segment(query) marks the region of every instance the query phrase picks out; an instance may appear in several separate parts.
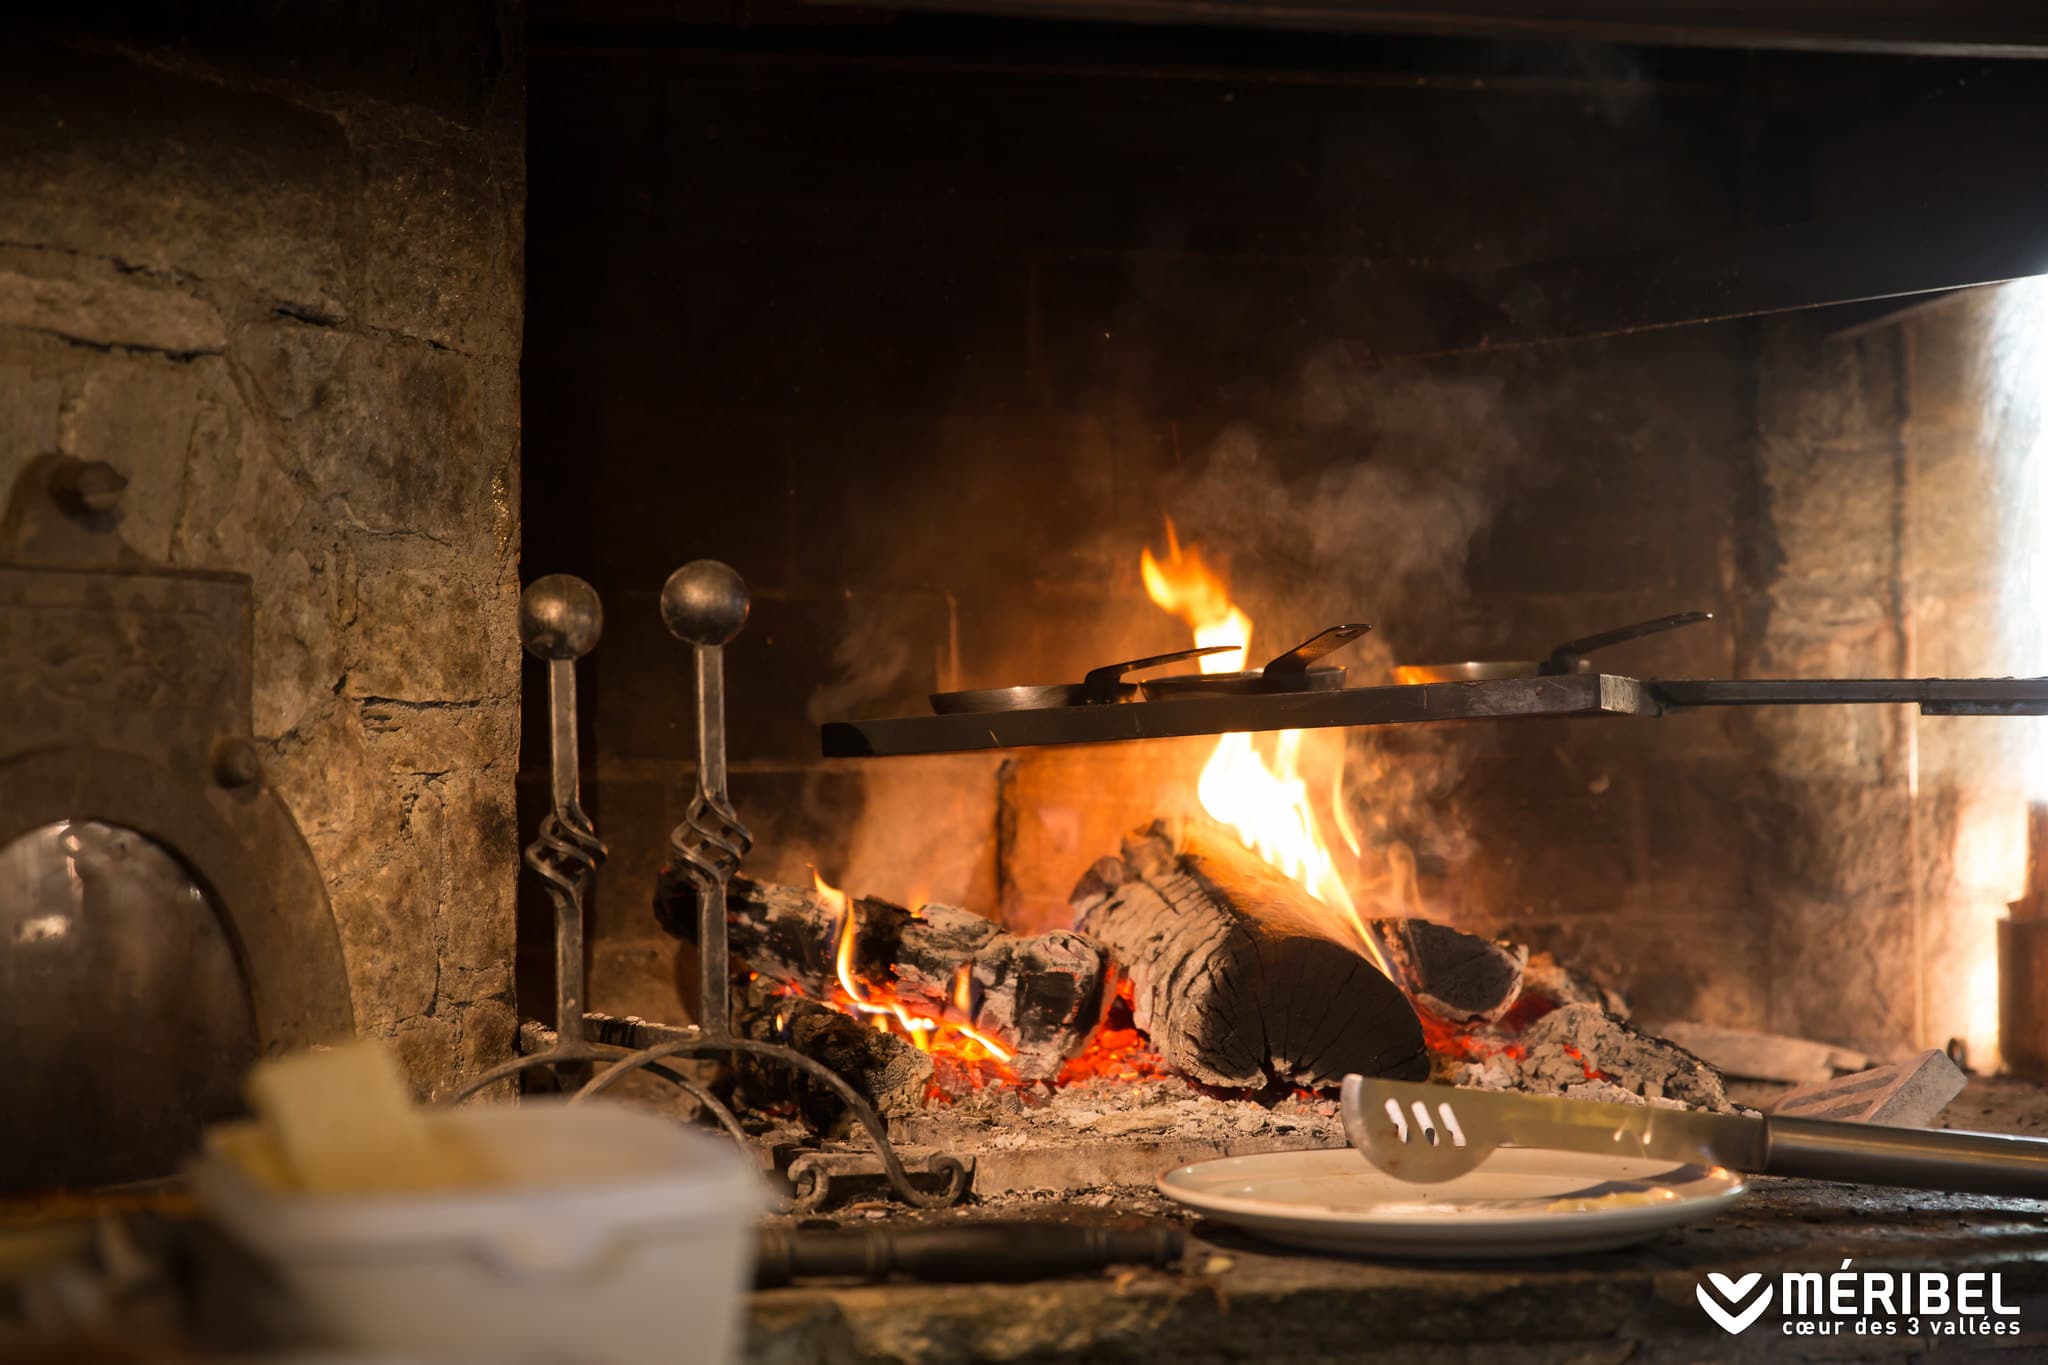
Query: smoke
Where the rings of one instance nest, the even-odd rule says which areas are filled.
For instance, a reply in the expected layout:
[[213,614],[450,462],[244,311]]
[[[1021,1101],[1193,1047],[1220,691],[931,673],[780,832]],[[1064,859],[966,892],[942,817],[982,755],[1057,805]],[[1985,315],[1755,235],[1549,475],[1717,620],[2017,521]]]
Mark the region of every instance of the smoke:
[[[1379,628],[1333,661],[1350,666],[1352,686],[1385,683],[1393,662],[1429,662],[1399,648],[1404,626],[1420,621],[1440,624],[1470,598],[1464,575],[1473,546],[1517,484],[1528,458],[1521,423],[1509,417],[1507,360],[1465,364],[1371,365],[1336,347],[1306,365],[1289,423],[1268,428],[1234,424],[1166,496],[1166,506],[1189,538],[1226,561],[1231,591],[1256,622],[1250,660],[1255,666],[1328,625],[1363,620]],[[1304,738],[1304,770],[1325,775],[1331,819],[1352,859],[1345,872],[1354,899],[1366,916],[1420,913],[1424,879],[1454,866],[1470,852],[1469,832],[1444,800],[1463,772],[1466,742],[1434,729],[1397,728],[1315,732]]]
[[[1020,528],[987,508],[988,490],[972,486],[948,504],[907,508],[886,551],[894,577],[922,584],[917,600],[958,613],[950,639],[969,638],[936,668],[905,640],[936,637],[916,601],[866,603],[852,611],[810,708],[814,719],[922,708],[904,697],[909,680],[932,676],[964,687],[1077,679],[1090,666],[1188,643],[1185,625],[1149,603],[1136,573],[1142,547],[1161,548],[1164,514],[1226,574],[1231,595],[1255,621],[1249,663],[1254,667],[1329,625],[1365,620],[1377,629],[1330,662],[1348,665],[1353,686],[1386,683],[1397,654],[1418,663],[1416,640],[1463,639],[1466,560],[1527,466],[1520,410],[1541,405],[1541,387],[1510,394],[1519,356],[1386,364],[1338,345],[1313,356],[1288,391],[1259,405],[1263,416],[1223,426],[1191,459],[1115,483],[1113,496],[1079,499],[1070,534],[1026,570],[1009,565]],[[959,758],[858,765],[856,787],[814,852],[827,876],[858,893],[910,897],[922,892],[983,907],[1000,880],[1006,915],[1031,928],[1061,905],[1076,876],[1126,831],[1191,799],[1206,742],[1130,754],[1125,746],[1029,752],[1019,760],[1025,778],[998,792],[990,761]],[[1469,840],[1445,801],[1476,738],[1411,727],[1308,733],[1300,755],[1348,885],[1366,915],[1416,913],[1419,887],[1463,857]],[[1092,443],[1049,455],[1034,479],[1059,479],[1061,469],[1132,468]],[[1017,831],[1009,863],[994,846],[999,828]],[[901,535],[904,524],[944,533]]]
[[1362,366],[1335,349],[1307,365],[1295,406],[1295,421],[1281,431],[1242,424],[1227,428],[1192,474],[1166,492],[1167,506],[1188,535],[1228,562],[1233,594],[1247,604],[1264,637],[1251,654],[1267,658],[1323,626],[1360,618],[1381,628],[1348,658],[1386,663],[1388,614],[1413,602],[1453,603],[1464,597],[1463,570],[1474,539],[1488,524],[1524,454],[1521,439],[1505,411],[1505,380],[1496,372],[1461,373],[1412,365]]

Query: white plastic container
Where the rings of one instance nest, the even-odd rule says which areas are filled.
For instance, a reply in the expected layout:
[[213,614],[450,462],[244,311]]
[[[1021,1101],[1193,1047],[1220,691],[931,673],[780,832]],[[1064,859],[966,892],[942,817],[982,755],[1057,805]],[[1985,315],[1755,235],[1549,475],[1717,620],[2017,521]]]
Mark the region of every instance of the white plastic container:
[[623,1105],[532,1102],[446,1111],[433,1120],[463,1127],[508,1177],[504,1185],[426,1195],[322,1197],[270,1193],[217,1157],[202,1157],[190,1174],[201,1209],[281,1276],[307,1312],[311,1329],[335,1345],[467,1360],[552,1360],[624,1365],[720,1365],[734,1356],[743,1289],[751,1277],[753,1222],[768,1206],[760,1174],[729,1141]]

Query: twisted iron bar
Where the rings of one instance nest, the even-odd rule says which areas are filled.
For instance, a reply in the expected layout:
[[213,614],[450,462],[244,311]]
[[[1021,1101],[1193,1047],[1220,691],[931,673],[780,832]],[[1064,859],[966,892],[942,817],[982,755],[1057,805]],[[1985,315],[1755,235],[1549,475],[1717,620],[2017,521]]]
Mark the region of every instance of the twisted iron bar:
[[752,836],[723,792],[714,793],[700,787],[681,824],[671,834],[671,849],[700,893],[712,884],[728,882],[754,844]]
[[560,911],[565,899],[580,912],[581,900],[597,869],[608,859],[608,846],[597,836],[594,825],[579,803],[571,803],[566,808],[550,812],[541,822],[536,838],[524,849],[524,863],[547,883]]

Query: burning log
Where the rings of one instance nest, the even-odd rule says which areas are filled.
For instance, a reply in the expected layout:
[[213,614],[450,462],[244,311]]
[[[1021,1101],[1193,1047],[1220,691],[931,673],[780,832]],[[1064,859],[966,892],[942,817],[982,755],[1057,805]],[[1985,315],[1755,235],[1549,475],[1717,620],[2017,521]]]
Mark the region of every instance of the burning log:
[[1519,998],[1530,953],[1526,947],[1480,937],[1420,918],[1389,918],[1372,921],[1396,976],[1417,1006],[1450,1023],[1493,1022],[1507,1012]]
[[1227,1088],[1262,1088],[1275,1081],[1309,1087],[1334,1086],[1347,1072],[1420,1080],[1429,1069],[1419,1020],[1401,991],[1357,951],[1315,932],[1324,909],[1302,887],[1267,867],[1224,834],[1199,833],[1178,853],[1162,822],[1126,837],[1121,857],[1101,859],[1083,878],[1071,898],[1080,930],[1106,945],[1133,986],[1134,1020],[1168,1064],[1198,1082]]
[[[1102,947],[1069,930],[1022,937],[1005,933],[998,924],[961,908],[928,904],[916,913],[881,899],[861,898],[850,902],[853,922],[849,931],[832,897],[813,889],[735,879],[730,886],[728,921],[731,951],[754,971],[822,1000],[844,985],[840,971],[841,940],[851,934],[846,967],[860,998],[871,982],[919,1017],[958,1022],[1003,1045],[1011,1071],[1024,1080],[1049,1078],[1086,1045],[1107,1006],[1109,967]],[[661,921],[680,936],[694,935],[694,908],[685,913],[670,890]]]
[[[934,1069],[932,1058],[898,1037],[871,1028],[827,1005],[794,996],[779,996],[741,1008],[734,1029],[741,1037],[787,1045],[832,1068],[886,1118],[920,1112]],[[756,1108],[764,1098],[793,1099],[812,1129],[832,1133],[847,1122],[846,1105],[823,1083],[786,1067],[740,1055],[740,1084]]]

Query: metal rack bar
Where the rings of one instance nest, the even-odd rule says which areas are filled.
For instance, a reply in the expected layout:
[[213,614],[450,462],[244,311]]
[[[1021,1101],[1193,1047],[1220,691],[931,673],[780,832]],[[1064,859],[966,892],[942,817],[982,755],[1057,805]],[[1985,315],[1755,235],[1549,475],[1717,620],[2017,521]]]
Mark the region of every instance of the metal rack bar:
[[1658,716],[1675,709],[1714,706],[1866,704],[1917,704],[1929,715],[2048,715],[2048,679],[1649,680],[1594,673],[1378,687],[830,722],[820,727],[823,756],[862,758],[1210,735],[1235,732],[1542,717]]
[[1651,689],[1667,707],[1782,705],[1879,704],[1918,704],[1924,713],[1934,715],[2048,715],[2048,678],[2002,679],[1669,680],[1649,683]]
[[1575,675],[1235,696],[827,723],[821,728],[823,751],[826,757],[870,757],[1209,735],[1243,731],[1340,727],[1471,719],[1501,719],[1527,716],[1656,715],[1660,707],[1641,681],[1613,675]]

